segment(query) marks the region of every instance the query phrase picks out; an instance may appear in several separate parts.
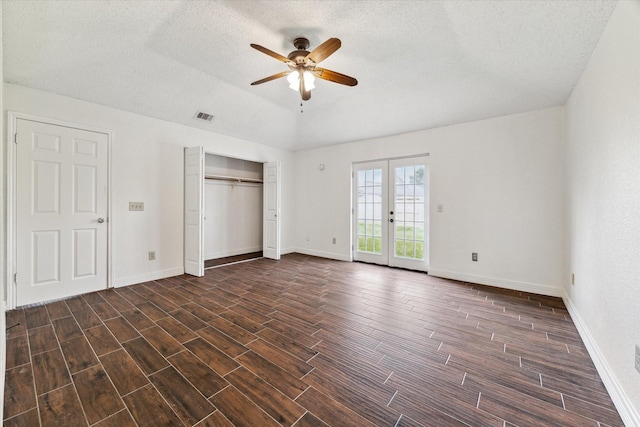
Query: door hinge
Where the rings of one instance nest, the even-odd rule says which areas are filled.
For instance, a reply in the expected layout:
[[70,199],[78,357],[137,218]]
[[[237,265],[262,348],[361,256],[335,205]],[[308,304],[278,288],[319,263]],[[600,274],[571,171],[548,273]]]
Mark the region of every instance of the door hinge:
[[17,273],[15,273],[14,276],[14,283],[17,284]]
[[14,143],[17,144],[17,138],[18,134],[16,132],[14,135]]

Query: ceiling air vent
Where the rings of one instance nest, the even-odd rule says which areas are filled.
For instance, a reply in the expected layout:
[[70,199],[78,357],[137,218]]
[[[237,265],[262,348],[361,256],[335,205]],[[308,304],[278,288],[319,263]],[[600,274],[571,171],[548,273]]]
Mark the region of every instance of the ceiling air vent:
[[206,113],[202,112],[197,112],[196,116],[194,117],[197,119],[211,122],[213,120],[214,116],[211,114]]

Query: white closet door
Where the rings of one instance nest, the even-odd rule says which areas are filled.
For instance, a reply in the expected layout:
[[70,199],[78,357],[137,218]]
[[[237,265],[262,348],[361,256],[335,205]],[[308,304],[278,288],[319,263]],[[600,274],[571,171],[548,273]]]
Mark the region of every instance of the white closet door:
[[184,195],[184,273],[200,277],[204,275],[204,255],[203,233],[204,211],[204,151],[203,147],[185,148],[184,184],[185,186]]
[[280,259],[280,180],[280,162],[269,162],[264,164],[263,175],[263,195],[264,199],[263,206],[264,212],[263,223],[263,257],[278,260]]

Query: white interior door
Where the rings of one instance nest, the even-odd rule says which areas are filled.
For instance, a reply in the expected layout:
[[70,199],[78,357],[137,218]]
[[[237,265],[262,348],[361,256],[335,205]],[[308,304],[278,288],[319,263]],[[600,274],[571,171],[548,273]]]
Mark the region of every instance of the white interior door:
[[108,134],[94,132],[22,119],[17,119],[16,182],[16,301],[18,306],[51,300],[107,288],[108,184]]
[[264,199],[263,204],[264,214],[263,218],[264,222],[263,227],[263,257],[278,260],[280,259],[280,183],[280,162],[269,162],[264,164],[263,175],[263,195]]
[[379,161],[358,164],[354,165],[353,189],[354,199],[353,203],[354,233],[354,260],[424,271],[428,270],[428,209],[429,187],[427,157],[409,158]]
[[185,148],[184,155],[185,159],[184,172],[184,186],[184,265],[185,273],[199,277],[204,276],[204,248],[203,233],[204,211],[204,151],[203,147],[193,147],[191,148]]

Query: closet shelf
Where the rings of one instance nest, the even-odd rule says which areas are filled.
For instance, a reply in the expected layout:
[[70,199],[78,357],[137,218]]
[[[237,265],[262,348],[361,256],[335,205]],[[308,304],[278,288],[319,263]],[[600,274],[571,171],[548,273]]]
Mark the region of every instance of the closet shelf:
[[257,179],[228,176],[220,175],[205,175],[205,179],[212,180],[218,180],[234,182],[239,183],[263,183],[263,180]]

